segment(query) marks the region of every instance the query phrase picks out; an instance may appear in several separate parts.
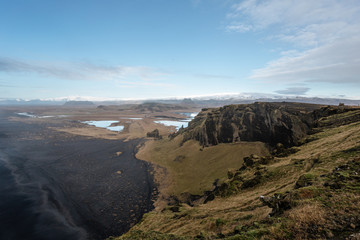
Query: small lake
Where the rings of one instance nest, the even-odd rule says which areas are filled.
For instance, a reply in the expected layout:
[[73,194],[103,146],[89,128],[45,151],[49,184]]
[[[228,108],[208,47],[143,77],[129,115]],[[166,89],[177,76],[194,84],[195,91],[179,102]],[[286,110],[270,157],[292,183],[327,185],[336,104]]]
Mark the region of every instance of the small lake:
[[193,120],[198,113],[198,112],[186,112],[182,113],[178,113],[184,115],[188,118],[181,120],[177,121],[169,120],[161,120],[153,121],[156,123],[162,124],[166,126],[175,126],[177,131],[182,127],[186,128],[191,120]]
[[184,128],[188,126],[189,121],[179,121],[163,120],[159,120],[157,121],[153,121],[156,123],[162,124],[166,126],[175,126],[176,128],[176,130],[178,130],[183,126]]
[[119,121],[105,120],[101,120],[99,121],[85,121],[81,122],[92,126],[103,128],[105,128],[111,131],[119,132],[123,131],[124,127],[125,126],[110,126],[114,123],[116,123]]

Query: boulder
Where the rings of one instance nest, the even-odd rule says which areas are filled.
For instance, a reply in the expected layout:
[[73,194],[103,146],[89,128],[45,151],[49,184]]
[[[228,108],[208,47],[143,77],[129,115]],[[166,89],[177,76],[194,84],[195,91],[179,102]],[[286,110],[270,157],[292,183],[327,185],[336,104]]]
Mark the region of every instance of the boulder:
[[159,135],[159,130],[157,129],[153,130],[152,132],[148,132],[147,135],[147,137],[153,137],[151,138],[161,139],[162,137],[163,136]]
[[306,174],[301,175],[297,181],[296,182],[295,187],[296,189],[304,187],[313,185],[316,179],[316,176],[315,176],[311,174],[308,173]]
[[272,213],[271,211],[270,216],[277,216],[281,214],[286,210],[287,210],[291,208],[291,203],[290,198],[288,194],[284,194],[278,193],[270,197],[260,196],[260,201],[265,205],[271,208],[272,208]]

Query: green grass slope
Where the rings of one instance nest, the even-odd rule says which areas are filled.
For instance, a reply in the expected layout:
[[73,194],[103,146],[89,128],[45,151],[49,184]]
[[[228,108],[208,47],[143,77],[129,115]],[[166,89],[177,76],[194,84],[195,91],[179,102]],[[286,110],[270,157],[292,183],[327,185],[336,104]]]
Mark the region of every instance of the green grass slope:
[[[229,171],[225,166],[220,166],[226,169],[227,173],[216,177],[222,177],[217,186],[212,192],[213,199],[204,204],[196,204],[192,206],[179,202],[172,202],[145,215],[140,223],[136,224],[127,234],[113,239],[248,239],[359,239],[360,225],[360,110],[355,110],[350,113],[343,113],[325,117],[320,119],[315,133],[302,140],[302,145],[293,148],[284,153],[278,152],[273,157],[265,158],[258,157],[246,158],[242,162],[238,162],[238,168]],[[187,190],[185,186],[193,184],[192,189],[203,189],[196,185],[201,182],[194,177],[194,181],[184,182],[180,192]],[[163,154],[162,160],[157,163],[167,167],[171,166],[166,164],[166,158]],[[178,168],[179,175],[189,168]],[[195,152],[201,152],[197,146]],[[186,151],[182,149],[186,156]]]

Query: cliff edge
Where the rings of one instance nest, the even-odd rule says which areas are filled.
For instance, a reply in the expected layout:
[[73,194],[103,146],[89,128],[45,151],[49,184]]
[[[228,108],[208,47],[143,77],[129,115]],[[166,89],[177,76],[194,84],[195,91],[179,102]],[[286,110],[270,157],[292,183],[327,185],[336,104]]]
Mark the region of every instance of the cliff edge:
[[182,134],[185,141],[192,139],[199,141],[202,146],[216,145],[220,143],[231,143],[243,141],[258,141],[266,143],[272,146],[280,143],[287,147],[298,145],[300,140],[310,133],[311,129],[316,126],[320,118],[352,110],[352,108],[295,103],[274,103],[258,102],[253,104],[230,105],[219,108],[203,109],[193,121],[189,123],[188,128],[180,130],[178,134]]

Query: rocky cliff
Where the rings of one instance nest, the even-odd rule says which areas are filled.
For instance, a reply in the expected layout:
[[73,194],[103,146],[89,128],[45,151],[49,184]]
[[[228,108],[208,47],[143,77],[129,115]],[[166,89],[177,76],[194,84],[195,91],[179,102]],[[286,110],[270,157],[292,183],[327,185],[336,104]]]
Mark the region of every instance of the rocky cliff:
[[253,104],[230,105],[219,108],[203,109],[195,119],[189,123],[188,128],[182,130],[178,133],[184,135],[184,141],[191,139],[199,141],[201,145],[205,146],[242,141],[259,141],[267,143],[272,146],[280,143],[287,147],[298,144],[301,139],[305,137],[320,118],[348,110],[343,107],[333,107],[310,104],[288,103],[272,103],[258,102]]

